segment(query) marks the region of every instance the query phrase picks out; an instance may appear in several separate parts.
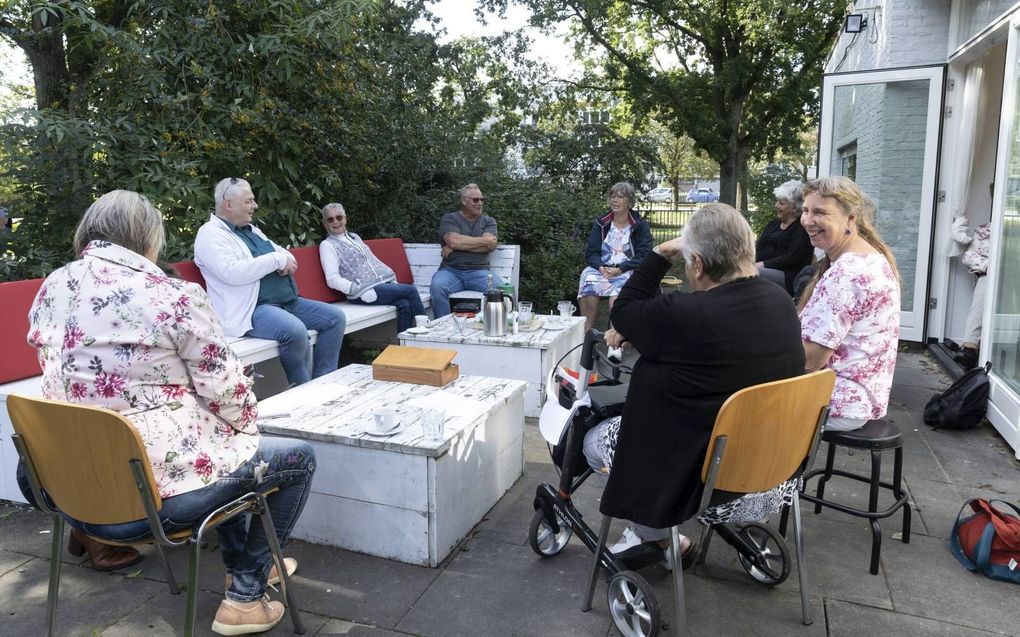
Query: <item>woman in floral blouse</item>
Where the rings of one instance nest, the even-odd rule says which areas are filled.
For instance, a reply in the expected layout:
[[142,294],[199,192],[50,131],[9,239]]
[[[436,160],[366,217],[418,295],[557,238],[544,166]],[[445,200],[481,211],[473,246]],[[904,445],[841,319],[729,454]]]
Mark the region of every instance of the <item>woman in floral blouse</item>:
[[816,273],[803,294],[800,307],[801,333],[805,348],[806,368],[811,371],[828,367],[835,371],[836,378],[827,430],[854,430],[886,413],[895,368],[899,330],[900,294],[899,276],[893,255],[874,227],[875,204],[850,178],[830,177],[812,181],[804,186],[805,201],[801,221],[814,247],[823,249],[826,255],[819,261]]
[[[188,527],[212,510],[246,492],[278,485],[279,490],[267,498],[280,543],[286,541],[303,507],[315,466],[313,450],[305,442],[261,437],[256,426],[257,403],[242,364],[229,347],[204,291],[197,285],[168,277],[155,263],[165,241],[160,212],[138,193],[119,190],[102,195],[85,213],[75,234],[75,250],[82,257],[52,273],[43,284],[30,311],[29,342],[37,348],[43,373],[43,395],[48,398],[118,410],[134,424],[146,446],[163,503],[160,514],[168,533]],[[254,524],[247,530],[243,516],[218,527],[220,549],[230,583],[212,628],[220,634],[246,634],[270,629],[282,619],[284,606],[264,596],[267,580],[278,579],[262,525]],[[147,520],[99,526],[68,520],[72,527],[94,536],[122,541],[138,540],[149,533]],[[296,561],[286,558],[288,573],[296,569]]]

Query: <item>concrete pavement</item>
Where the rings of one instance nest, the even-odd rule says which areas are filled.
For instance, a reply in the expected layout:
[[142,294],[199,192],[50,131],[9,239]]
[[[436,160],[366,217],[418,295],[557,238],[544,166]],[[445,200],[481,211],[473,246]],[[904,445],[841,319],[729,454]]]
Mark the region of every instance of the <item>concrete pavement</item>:
[[[791,635],[807,637],[881,634],[903,636],[1020,635],[1019,587],[968,573],[949,553],[946,540],[963,500],[976,495],[1019,502],[1020,464],[989,425],[970,432],[932,431],[920,421],[924,402],[950,380],[926,354],[909,350],[900,354],[889,415],[905,433],[905,480],[915,508],[910,544],[897,541],[901,515],[884,520],[881,568],[877,577],[868,573],[870,535],[866,521],[828,510],[816,516],[805,506],[808,582],[815,623],[802,627],[796,567],[788,580],[774,589],[753,582],[737,563],[736,552],[722,541],[714,540],[705,565],[685,577],[690,635]],[[579,612],[592,555],[574,540],[556,557],[541,560],[526,543],[535,485],[557,478],[533,420],[528,423],[525,473],[440,568],[428,569],[301,542],[293,542],[285,550],[301,562],[294,580],[308,635],[551,636],[600,636],[617,634],[607,610],[604,581],[600,583],[591,612]],[[155,557],[146,548],[147,558],[137,566],[114,573],[97,573],[65,552],[57,634],[93,636],[179,635],[185,597],[169,595]],[[0,635],[44,635],[50,521],[42,512],[0,504]],[[223,571],[214,547],[203,553],[197,633],[207,634],[222,593]],[[665,618],[673,620],[671,579],[657,566],[642,571],[655,588]],[[591,479],[577,493],[579,508],[596,524],[598,491]],[[863,499],[866,486],[833,481],[827,494]],[[186,556],[180,550],[171,554],[178,574],[186,573]],[[841,463],[864,467],[865,455],[844,456]],[[270,635],[292,635],[287,618]]]

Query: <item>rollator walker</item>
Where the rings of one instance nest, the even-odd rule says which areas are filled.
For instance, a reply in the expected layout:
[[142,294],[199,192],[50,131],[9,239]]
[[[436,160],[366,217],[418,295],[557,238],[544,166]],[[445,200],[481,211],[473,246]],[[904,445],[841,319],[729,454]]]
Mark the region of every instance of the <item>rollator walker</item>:
[[[629,383],[629,368],[610,361],[597,345],[605,334],[589,329],[582,343],[577,381],[551,374],[547,401],[540,418],[540,428],[559,474],[559,484],[540,483],[534,499],[535,512],[529,528],[529,545],[541,558],[550,558],[561,552],[574,534],[595,557],[582,612],[590,610],[600,567],[609,575],[607,594],[610,613],[618,630],[627,637],[653,637],[671,626],[661,619],[660,607],[651,584],[636,571],[663,562],[663,550],[647,543],[628,550],[625,559],[611,553],[605,546],[612,518],[605,516],[597,535],[572,502],[572,495],[593,472],[582,452],[585,433],[604,419],[621,414]],[[699,513],[707,512],[716,488],[739,493],[768,490],[800,474],[813,458],[828,411],[834,376],[830,369],[792,379],[760,385],[734,393],[719,412],[702,475],[705,486]],[[703,562],[713,534],[717,534],[736,550],[739,563],[753,580],[769,587],[781,584],[790,574],[790,554],[782,534],[759,521],[704,523],[695,564]],[[779,417],[799,432],[794,442],[788,431],[778,432],[786,443],[786,467],[776,467],[758,483],[733,482],[731,467],[747,456],[749,444],[761,448],[760,440],[748,440],[747,431],[719,431],[728,422],[727,413],[746,420],[749,405],[754,410],[780,407]],[[671,529],[671,563],[676,590],[678,634],[684,635],[686,621],[677,527]],[[804,625],[812,623],[807,598],[799,504],[796,494],[792,499]],[[752,405],[741,395],[764,392],[770,395]],[[591,372],[609,367],[605,377],[592,382]],[[739,452],[724,456],[731,435]],[[791,506],[783,508],[783,530]],[[732,403],[741,403],[736,411],[726,408]],[[749,484],[758,488],[739,489]]]

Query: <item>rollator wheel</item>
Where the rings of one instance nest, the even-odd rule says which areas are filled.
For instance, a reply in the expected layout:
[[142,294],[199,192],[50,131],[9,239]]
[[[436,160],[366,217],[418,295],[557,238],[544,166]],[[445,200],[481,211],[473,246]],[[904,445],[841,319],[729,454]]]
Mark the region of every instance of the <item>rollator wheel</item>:
[[612,577],[609,582],[607,592],[609,611],[618,630],[625,637],[653,637],[659,634],[660,626],[660,609],[652,587],[642,576],[632,571],[621,571]]
[[779,533],[770,527],[759,523],[750,523],[740,529],[739,534],[744,540],[757,548],[757,554],[752,557],[747,556],[738,551],[738,558],[742,567],[753,579],[767,586],[775,586],[786,580],[790,572],[790,561],[788,549],[784,539]]
[[545,517],[544,512],[541,508],[536,510],[529,528],[529,543],[534,552],[544,558],[552,557],[557,554],[565,547],[572,535],[571,527],[563,521],[562,517],[558,517],[560,529],[559,533],[555,533],[552,527]]

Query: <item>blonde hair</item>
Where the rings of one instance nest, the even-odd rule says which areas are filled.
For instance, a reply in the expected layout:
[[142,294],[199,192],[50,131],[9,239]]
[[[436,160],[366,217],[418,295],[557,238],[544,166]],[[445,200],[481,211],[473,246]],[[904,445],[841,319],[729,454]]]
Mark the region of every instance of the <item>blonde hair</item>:
[[[854,225],[858,235],[872,247],[885,257],[898,283],[901,282],[894,255],[875,227],[875,219],[877,207],[873,199],[868,195],[852,180],[846,177],[837,176],[821,178],[809,181],[801,188],[804,198],[813,193],[820,196],[834,199],[839,205],[845,217],[854,216]],[[831,265],[830,258],[826,255],[817,261],[815,273],[809,281],[800,298],[797,309],[802,310],[809,300],[814,289],[821,277]]]
[[165,235],[161,212],[153,206],[146,197],[136,192],[124,190],[114,190],[103,195],[87,209],[77,227],[74,238],[74,251],[78,257],[91,241],[99,240],[111,242],[143,256],[154,250],[158,257],[165,244]]

